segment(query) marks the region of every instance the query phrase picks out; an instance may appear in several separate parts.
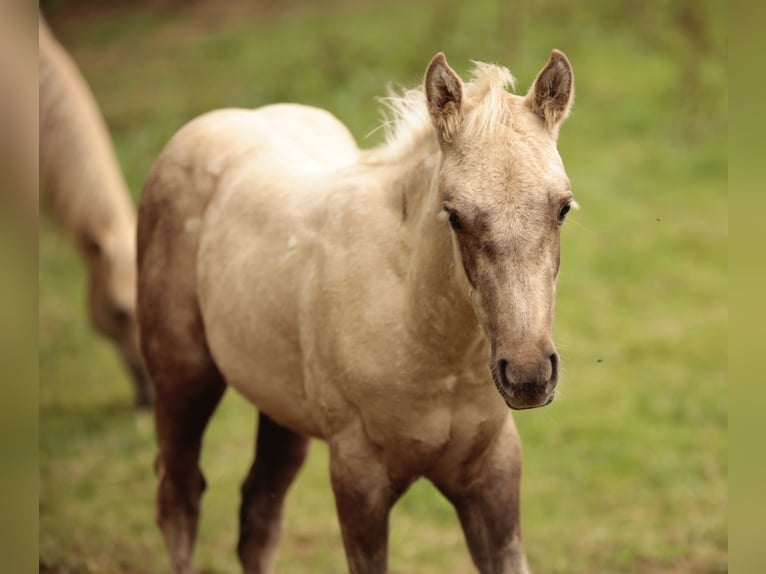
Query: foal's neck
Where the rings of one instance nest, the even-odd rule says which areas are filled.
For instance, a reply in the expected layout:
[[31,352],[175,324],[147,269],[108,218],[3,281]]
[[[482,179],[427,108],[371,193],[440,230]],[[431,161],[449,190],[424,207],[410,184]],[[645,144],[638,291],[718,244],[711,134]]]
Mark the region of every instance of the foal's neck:
[[408,326],[411,333],[437,364],[452,370],[479,363],[484,369],[489,355],[488,344],[479,324],[471,300],[471,287],[455,254],[455,247],[448,221],[443,215],[442,201],[437,181],[442,152],[436,147],[403,160],[406,167],[394,181],[392,192],[401,194],[404,233],[410,249],[410,258],[405,284]]

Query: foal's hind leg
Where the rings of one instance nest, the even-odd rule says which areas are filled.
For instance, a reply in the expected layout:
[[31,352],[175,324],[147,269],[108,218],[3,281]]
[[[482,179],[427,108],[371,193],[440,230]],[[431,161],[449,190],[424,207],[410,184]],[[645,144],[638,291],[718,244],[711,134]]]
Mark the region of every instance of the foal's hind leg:
[[198,466],[203,432],[225,389],[225,383],[207,349],[202,323],[188,281],[173,281],[179,276],[171,272],[171,263],[159,268],[168,272],[154,276],[154,282],[139,289],[139,308],[142,330],[142,350],[155,392],[155,418],[158,447],[157,472],[159,481],[157,495],[157,522],[164,536],[174,574],[190,574],[199,513],[200,498],[206,484]]
[[200,499],[205,487],[205,480],[198,466],[203,432],[225,389],[224,381],[216,373],[205,379],[178,380],[175,385],[163,384],[158,385],[155,401],[156,428],[159,448],[157,467],[159,481],[157,501],[157,522],[163,534],[169,553],[174,574],[190,574],[192,570],[192,560],[200,509]]
[[285,495],[305,460],[308,448],[308,439],[292,432],[274,422],[266,415],[260,412],[255,460],[242,487],[242,502],[240,514],[240,536],[238,546],[238,552],[245,574],[259,574],[269,572],[272,566],[275,552],[280,536]]
[[190,574],[197,528],[200,497],[204,488],[204,479],[198,465],[203,432],[225,389],[225,383],[209,351],[197,295],[196,262],[200,233],[191,223],[200,220],[215,188],[208,180],[193,178],[195,171],[174,160],[159,159],[145,187],[139,210],[137,233],[138,297],[138,314],[142,355],[154,388],[156,429],[159,451],[157,470],[159,480],[157,502],[157,522],[163,533],[170,556],[174,574]]

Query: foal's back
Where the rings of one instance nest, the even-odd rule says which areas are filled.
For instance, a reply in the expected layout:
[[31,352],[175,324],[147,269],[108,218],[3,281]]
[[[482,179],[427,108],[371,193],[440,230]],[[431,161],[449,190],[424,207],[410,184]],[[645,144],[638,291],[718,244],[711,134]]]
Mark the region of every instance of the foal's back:
[[[289,178],[319,182],[325,173],[353,163],[359,152],[347,128],[326,111],[301,105],[281,104],[253,110],[228,109],[212,112],[194,120],[181,129],[167,145],[151,172],[141,200],[138,231],[139,307],[143,352],[158,392],[174,393],[172,388],[180,377],[186,385],[210,388],[210,379],[223,380],[212,354],[207,327],[216,317],[203,317],[200,301],[200,276],[204,276],[203,250],[206,258],[228,258],[228,265],[243,272],[244,261],[259,235],[244,236],[245,226],[288,228],[288,219],[317,187],[310,185],[291,186]],[[289,315],[290,285],[283,283],[271,291],[272,300],[269,308],[283,316]],[[280,352],[292,344],[276,329],[263,334],[273,343],[266,347],[278,363]],[[222,293],[231,297],[245,282],[228,281]],[[288,245],[261,245],[262,260],[272,251]],[[247,309],[236,313],[241,330],[247,328]],[[295,396],[278,393],[277,400],[294,403]],[[236,364],[225,378],[237,378]],[[242,211],[231,204],[242,201]],[[285,351],[282,361],[291,362]],[[257,299],[257,292],[248,295]]]

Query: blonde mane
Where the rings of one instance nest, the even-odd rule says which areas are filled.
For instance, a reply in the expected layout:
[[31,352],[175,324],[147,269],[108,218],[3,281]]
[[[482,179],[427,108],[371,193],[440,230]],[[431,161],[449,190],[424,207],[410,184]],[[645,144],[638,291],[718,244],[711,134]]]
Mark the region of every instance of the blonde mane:
[[[428,110],[423,85],[397,93],[390,88],[388,96],[378,99],[383,105],[383,123],[376,129],[383,129],[385,136],[384,143],[363,155],[363,162],[371,165],[393,162],[409,157],[419,149],[424,148],[429,151],[436,150],[437,142]],[[503,100],[508,88],[515,89],[515,79],[508,69],[497,65],[474,61],[471,79],[462,87],[467,107],[471,111],[466,116],[463,131],[466,137],[485,137],[505,121],[506,107]]]

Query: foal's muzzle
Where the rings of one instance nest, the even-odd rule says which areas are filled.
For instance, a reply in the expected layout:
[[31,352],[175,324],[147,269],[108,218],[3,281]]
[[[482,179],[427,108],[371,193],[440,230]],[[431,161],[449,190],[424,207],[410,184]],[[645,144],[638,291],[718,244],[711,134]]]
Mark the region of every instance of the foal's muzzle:
[[556,386],[559,374],[559,355],[554,351],[549,353],[543,353],[533,358],[527,357],[514,361],[509,358],[502,357],[493,362],[492,369],[493,376],[496,386],[510,408],[518,410],[540,407],[550,404],[554,399]]

